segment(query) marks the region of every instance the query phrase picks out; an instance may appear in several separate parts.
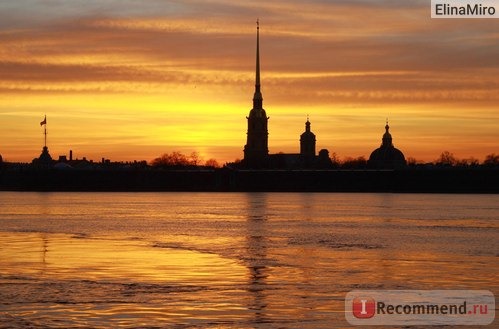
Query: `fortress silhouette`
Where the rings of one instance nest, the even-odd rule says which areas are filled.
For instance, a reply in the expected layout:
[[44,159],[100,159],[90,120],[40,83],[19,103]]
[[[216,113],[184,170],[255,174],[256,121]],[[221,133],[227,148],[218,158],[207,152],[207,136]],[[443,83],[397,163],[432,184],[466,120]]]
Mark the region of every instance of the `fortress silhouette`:
[[[329,157],[329,151],[325,149],[320,150],[318,155],[316,155],[316,136],[311,130],[311,124],[308,117],[305,126],[305,130],[300,137],[300,154],[287,154],[283,153],[273,154],[269,154],[268,145],[268,122],[269,118],[263,106],[263,99],[260,80],[259,22],[257,20],[256,43],[256,60],[255,83],[255,90],[253,98],[253,106],[247,118],[247,140],[244,150],[244,159],[242,163],[242,167],[255,169],[272,168],[290,169],[303,168],[320,168],[325,169],[333,167],[333,163]],[[371,153],[368,163],[371,168],[386,169],[402,168],[407,165],[404,154],[393,146],[391,133],[390,135],[389,130],[388,119],[385,127],[386,131],[382,139],[382,145]]]
[[[242,162],[235,166],[240,168],[255,169],[328,169],[334,168],[327,149],[321,149],[316,155],[316,136],[311,130],[311,123],[308,117],[305,123],[305,130],[300,137],[300,153],[283,153],[269,154],[268,143],[268,122],[269,118],[263,106],[263,98],[261,90],[260,73],[260,60],[259,23],[257,20],[256,45],[255,89],[253,99],[253,106],[247,117],[247,140],[244,149],[244,157]],[[383,136],[381,146],[372,152],[368,162],[369,168],[386,169],[402,168],[406,166],[405,155],[393,146],[392,138],[387,121],[385,127],[386,131]],[[49,166],[54,165],[61,168],[73,165],[86,166],[86,160],[73,160],[71,150],[69,160],[64,156],[59,157],[59,161],[54,161],[48,150],[46,135],[47,116],[39,125],[44,125],[45,141],[41,155],[32,162],[40,166]]]
[[247,117],[247,136],[243,160],[218,168],[198,166],[151,166],[146,161],[114,162],[104,158],[100,162],[84,159],[73,159],[73,152],[69,151],[69,158],[60,155],[57,161],[50,156],[46,140],[47,117],[39,125],[45,125],[45,142],[40,156],[30,164],[6,163],[0,155],[0,190],[29,191],[232,191],[339,192],[427,192],[438,193],[499,193],[499,168],[496,164],[470,167],[449,167],[431,164],[407,166],[404,154],[394,146],[387,119],[381,145],[371,153],[366,167],[335,167],[326,148],[316,152],[316,135],[312,132],[309,117],[305,123],[305,130],[300,136],[300,153],[285,153],[269,154],[268,143],[268,116],[264,108],[260,82],[259,25],[257,21],[255,88],[252,108]]

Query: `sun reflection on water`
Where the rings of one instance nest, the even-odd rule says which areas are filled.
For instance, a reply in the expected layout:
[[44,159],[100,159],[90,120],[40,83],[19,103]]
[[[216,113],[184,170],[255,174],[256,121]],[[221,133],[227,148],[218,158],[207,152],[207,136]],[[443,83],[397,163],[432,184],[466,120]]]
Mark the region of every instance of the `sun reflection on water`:
[[163,327],[175,324],[181,327],[250,328],[262,327],[303,328],[348,327],[344,317],[344,295],[352,289],[486,289],[498,294],[496,257],[499,253],[496,197],[446,196],[240,193],[236,194],[155,194],[24,194],[6,193],[0,213],[0,327],[7,322],[12,328],[37,327]]
[[225,259],[213,253],[205,253],[189,250],[166,248],[139,241],[126,241],[61,234],[33,233],[0,233],[0,238],[3,247],[0,254],[4,265],[3,274],[37,274],[42,278],[76,279],[95,280],[107,280],[125,282],[139,280],[143,282],[171,282],[186,281],[195,283],[211,281],[224,282],[237,281],[246,276],[245,268],[230,259]]

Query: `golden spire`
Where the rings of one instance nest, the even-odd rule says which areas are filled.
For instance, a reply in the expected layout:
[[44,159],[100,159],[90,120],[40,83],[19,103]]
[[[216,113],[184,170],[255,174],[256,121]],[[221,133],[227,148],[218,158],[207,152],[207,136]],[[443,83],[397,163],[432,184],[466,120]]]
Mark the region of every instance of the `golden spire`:
[[263,99],[261,92],[260,85],[260,69],[259,48],[259,21],[258,18],[256,22],[257,26],[257,37],[256,58],[256,68],[255,87],[255,91],[253,101],[253,108],[256,109],[262,109],[262,105]]

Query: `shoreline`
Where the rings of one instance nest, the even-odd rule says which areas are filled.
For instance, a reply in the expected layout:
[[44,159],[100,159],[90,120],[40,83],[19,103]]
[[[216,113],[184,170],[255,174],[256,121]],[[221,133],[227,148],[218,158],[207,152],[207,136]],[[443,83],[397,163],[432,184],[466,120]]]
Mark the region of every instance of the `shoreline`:
[[58,170],[54,169],[6,170],[0,172],[0,191],[95,192],[154,192],[158,191],[187,192],[344,192],[361,193],[365,192],[382,193],[452,193],[499,194],[499,168],[487,168],[466,169],[458,168],[439,168],[427,169],[421,168],[397,170],[237,170],[226,168],[219,169],[185,170],[144,169],[122,170]]

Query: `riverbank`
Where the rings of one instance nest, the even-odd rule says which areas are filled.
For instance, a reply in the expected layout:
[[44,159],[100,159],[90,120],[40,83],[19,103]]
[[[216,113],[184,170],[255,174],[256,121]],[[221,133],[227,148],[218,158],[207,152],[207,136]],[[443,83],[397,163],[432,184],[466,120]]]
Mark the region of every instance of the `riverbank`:
[[493,168],[464,169],[452,168],[423,169],[419,168],[400,170],[234,170],[227,168],[220,169],[185,170],[145,169],[123,170],[58,170],[54,169],[5,170],[0,173],[0,190],[9,191],[174,191],[210,191],[225,192],[254,191],[277,192],[386,192],[409,193],[499,193],[499,169]]

